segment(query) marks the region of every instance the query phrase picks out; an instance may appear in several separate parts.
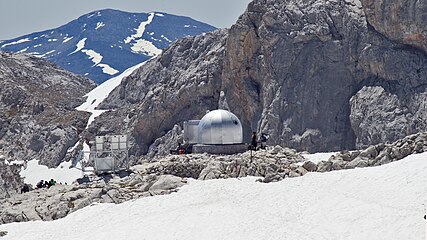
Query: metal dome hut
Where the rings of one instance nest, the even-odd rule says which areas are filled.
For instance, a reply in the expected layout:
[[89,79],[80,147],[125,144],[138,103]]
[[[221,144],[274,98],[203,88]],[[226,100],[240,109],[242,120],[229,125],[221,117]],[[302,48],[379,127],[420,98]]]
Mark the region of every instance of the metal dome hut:
[[188,143],[193,145],[192,149],[193,153],[201,153],[224,154],[233,154],[243,152],[247,150],[247,146],[243,142],[243,130],[242,125],[237,116],[230,112],[225,110],[220,109],[218,110],[210,111],[199,121],[195,120],[191,120],[184,123],[184,140]]

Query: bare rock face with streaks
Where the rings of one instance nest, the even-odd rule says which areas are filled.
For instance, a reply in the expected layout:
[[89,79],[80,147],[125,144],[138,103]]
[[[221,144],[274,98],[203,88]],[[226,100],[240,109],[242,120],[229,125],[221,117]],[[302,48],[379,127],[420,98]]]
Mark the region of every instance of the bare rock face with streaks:
[[376,30],[390,39],[401,43],[410,45],[421,49],[427,52],[427,2],[415,0],[406,1],[402,0],[386,0],[382,1],[368,0],[361,0],[363,4],[368,21]]
[[[164,154],[170,151],[164,147],[165,140],[156,140],[168,134],[178,139],[177,134],[168,132],[174,131],[174,126],[190,119],[199,119],[204,116],[207,110],[216,109],[218,105],[221,85],[221,77],[226,36],[227,30],[220,30],[204,35],[183,39],[178,41],[163,52],[161,56],[152,60],[136,71],[123,81],[121,85],[113,91],[101,107],[120,109],[110,114],[101,115],[95,122],[93,132],[98,133],[103,129],[109,129],[113,132],[117,132],[121,129],[115,129],[118,118],[120,122],[129,114],[130,118],[130,129],[132,133],[131,140],[134,146],[129,153],[133,155],[147,154],[148,152]],[[177,145],[174,141],[165,141],[171,143]],[[158,149],[165,149],[159,153]]]
[[[416,132],[426,130],[425,98],[427,82],[427,56],[424,50],[425,18],[425,4],[418,1],[386,1],[376,2],[365,0],[301,1],[255,0],[249,4],[247,10],[230,29],[176,42],[159,57],[140,69],[124,81],[103,106],[121,106],[124,113],[134,110],[133,135],[137,148],[136,154],[146,154],[151,149],[156,149],[159,142],[166,142],[164,138],[174,127],[189,119],[199,119],[205,111],[220,108],[231,110],[240,118],[244,128],[244,139],[249,143],[251,131],[270,133],[270,144],[278,144],[312,152],[360,148],[382,142],[390,142]],[[166,151],[155,151],[160,155]]]
[[[79,138],[79,134],[84,128],[89,115],[75,110],[75,107],[81,104],[83,95],[95,86],[90,80],[70,73],[44,60],[26,55],[5,53],[0,53],[0,79],[1,83],[0,92],[0,155],[3,162],[18,161],[25,161],[37,159],[42,163],[50,167],[56,166],[64,159],[68,149],[74,145]],[[0,185],[0,192],[4,193],[8,191],[15,192],[19,190],[23,182],[17,181],[12,181],[5,185]],[[0,178],[7,176],[11,166],[0,167]],[[11,188],[7,189],[1,188],[10,184]],[[7,182],[10,180],[2,179]]]
[[353,148],[355,137],[348,117],[350,113],[348,102],[356,87],[366,76],[358,66],[356,61],[363,49],[367,32],[366,23],[360,2],[338,1],[268,1],[254,1],[249,4],[247,12],[241,16],[238,22],[230,29],[223,74],[223,87],[229,107],[240,116],[247,134],[251,129],[270,133],[273,143],[283,145],[302,150],[317,151]]
[[19,192],[19,191],[23,185],[23,181],[19,175],[19,171],[21,170],[21,166],[11,164],[5,160],[3,156],[0,156],[0,199],[8,198],[9,197]]

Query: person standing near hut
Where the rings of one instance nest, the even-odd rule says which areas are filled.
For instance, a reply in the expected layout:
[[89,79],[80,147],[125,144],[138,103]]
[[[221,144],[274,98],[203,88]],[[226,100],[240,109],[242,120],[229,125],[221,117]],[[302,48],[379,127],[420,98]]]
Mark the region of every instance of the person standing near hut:
[[252,137],[251,146],[252,144],[251,148],[252,146],[252,150],[257,150],[257,136],[256,132],[253,132]]

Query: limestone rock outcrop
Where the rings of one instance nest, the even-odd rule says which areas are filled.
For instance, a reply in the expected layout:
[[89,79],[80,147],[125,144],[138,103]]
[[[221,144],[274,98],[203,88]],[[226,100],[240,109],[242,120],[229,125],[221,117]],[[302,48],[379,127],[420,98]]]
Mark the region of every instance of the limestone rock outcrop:
[[75,107],[81,104],[83,95],[95,86],[93,82],[87,79],[68,72],[47,61],[26,55],[5,53],[0,52],[0,80],[1,84],[0,91],[0,199],[8,196],[19,191],[23,184],[19,177],[20,167],[6,164],[6,162],[20,161],[28,161],[37,158],[42,164],[52,167],[57,166],[65,157],[68,149],[78,141],[80,132],[84,130],[89,114],[76,111]]
[[189,177],[202,180],[255,176],[263,178],[263,182],[279,181],[287,177],[297,176],[301,176],[305,174],[309,171],[313,171],[313,168],[306,169],[302,170],[304,159],[299,153],[292,149],[276,146],[265,150],[256,151],[252,152],[248,151],[244,153],[232,155],[216,155],[202,154],[180,155],[172,155],[163,157],[159,156],[149,160],[151,163],[145,166],[140,172],[159,175],[168,174],[183,177]]
[[427,129],[427,123],[426,119],[427,113],[427,91],[417,92],[407,95],[395,93],[388,88],[380,86],[374,86],[370,87],[364,87],[355,95],[350,99],[351,107],[351,111],[350,118],[352,125],[357,137],[355,145],[359,148],[367,147],[369,143],[386,143],[396,139],[402,138],[410,134]]
[[343,151],[334,155],[328,161],[322,161],[317,164],[318,167],[317,172],[326,172],[334,170],[360,168],[373,166],[377,166],[400,160],[412,154],[422,153],[427,151],[427,132],[423,132],[416,134],[410,135],[393,143],[373,145],[363,150],[347,151]]
[[64,217],[77,210],[96,203],[121,203],[129,200],[156,195],[167,194],[174,192],[187,183],[187,178],[204,180],[245,177],[250,176],[260,177],[257,181],[268,183],[315,173],[308,172],[327,172],[337,170],[376,166],[400,160],[408,155],[427,151],[427,132],[405,137],[391,144],[381,144],[371,146],[363,150],[351,151],[343,151],[332,156],[329,160],[316,163],[307,160],[299,153],[294,150],[277,146],[251,153],[250,151],[240,154],[222,156],[203,154],[159,156],[152,158],[143,159],[142,164],[134,166],[131,173],[121,172],[116,175],[104,175],[100,177],[89,177],[76,180],[80,185],[56,185],[48,189],[38,189],[19,195],[13,195],[6,199],[0,200],[0,224],[5,223],[35,220],[52,220]]
[[1,155],[0,157],[0,199],[2,199],[7,198],[16,194],[20,192],[19,191],[24,184],[23,181],[19,175],[19,171],[21,170],[21,166],[13,164],[9,164]]
[[51,167],[58,165],[64,158],[68,149],[74,145],[79,138],[79,133],[83,131],[89,115],[73,109],[82,103],[82,97],[95,86],[92,81],[68,72],[47,61],[31,56],[18,54],[0,53],[0,78],[2,86],[0,92],[0,154],[7,160],[26,160],[39,159],[41,163]]
[[[168,142],[164,138],[174,127],[189,119],[198,119],[208,110],[220,108],[230,110],[240,118],[244,129],[244,140],[249,143],[251,131],[270,133],[269,144],[286,146],[312,152],[360,148],[383,142],[392,142],[407,135],[426,130],[425,98],[427,83],[427,57],[423,40],[425,32],[425,4],[418,1],[379,1],[359,0],[305,1],[253,0],[246,11],[230,29],[178,41],[157,58],[148,63],[126,79],[108,98],[103,107],[119,107],[112,120],[133,112],[132,131],[135,147],[132,153],[138,155],[150,153],[165,154],[165,150],[157,151],[159,142]],[[105,116],[98,119],[98,128],[111,127]]]
[[183,186],[187,181],[179,177],[167,175],[158,176],[154,175],[148,175],[142,176],[138,173],[134,173],[123,177],[107,175],[101,178],[93,178],[79,185],[56,185],[49,188],[36,189],[27,193],[16,195],[0,201],[0,224],[15,222],[22,222],[39,220],[48,221],[62,218],[73,212],[95,203],[114,203],[118,204],[130,200],[143,197],[166,194],[176,191],[176,188]]
[[427,28],[426,24],[427,20],[427,3],[424,1],[419,1],[413,0],[409,1],[399,0],[386,0],[382,1],[368,0],[361,0],[363,4],[368,22],[378,31],[393,40],[406,44],[417,47],[423,50],[427,53]]
[[[204,116],[207,110],[216,109],[218,105],[221,83],[222,64],[227,30],[218,30],[204,35],[182,39],[173,44],[163,52],[161,56],[152,60],[123,80],[122,84],[111,93],[101,106],[101,108],[119,108],[109,115],[107,114],[102,115],[95,121],[94,132],[98,131],[103,128],[111,129],[112,132],[117,131],[115,128],[118,118],[120,122],[130,113],[130,129],[132,133],[131,140],[134,146],[130,152],[135,155],[147,154],[153,142],[156,146],[151,148],[151,152],[157,152],[159,141],[154,142],[174,129],[175,125],[189,119],[199,119]],[[163,154],[170,152],[164,148]]]

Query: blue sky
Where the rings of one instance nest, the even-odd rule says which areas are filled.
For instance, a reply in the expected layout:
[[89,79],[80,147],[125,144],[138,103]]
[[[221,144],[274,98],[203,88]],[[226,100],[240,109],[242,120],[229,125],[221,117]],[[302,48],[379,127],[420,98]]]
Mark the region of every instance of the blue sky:
[[11,39],[26,34],[58,27],[85,14],[95,10],[109,8],[133,12],[142,12],[159,11],[179,15],[188,16],[214,26],[222,28],[231,26],[245,10],[250,0],[2,0],[0,6],[0,39]]

